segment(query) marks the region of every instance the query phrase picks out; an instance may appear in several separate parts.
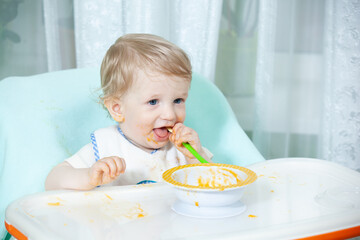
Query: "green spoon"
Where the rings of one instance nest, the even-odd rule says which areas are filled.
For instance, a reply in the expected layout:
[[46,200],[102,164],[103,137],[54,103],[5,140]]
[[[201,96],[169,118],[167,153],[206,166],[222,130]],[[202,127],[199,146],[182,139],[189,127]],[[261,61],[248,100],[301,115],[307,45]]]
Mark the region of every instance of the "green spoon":
[[[182,145],[188,150],[189,150],[190,153],[193,154],[194,157],[202,163],[208,163],[208,161],[203,158],[189,143],[185,142],[183,142]],[[172,133],[172,128],[167,128],[168,131]]]

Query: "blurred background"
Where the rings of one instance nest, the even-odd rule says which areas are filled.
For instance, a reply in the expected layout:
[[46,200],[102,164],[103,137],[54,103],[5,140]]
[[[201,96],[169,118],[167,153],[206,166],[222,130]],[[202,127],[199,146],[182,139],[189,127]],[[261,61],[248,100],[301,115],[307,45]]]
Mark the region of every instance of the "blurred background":
[[150,33],[159,35],[173,42],[185,50],[191,58],[194,71],[201,74],[217,85],[227,98],[235,113],[240,124],[266,159],[289,157],[308,157],[329,160],[360,171],[360,0],[354,0],[149,0],[0,0],[0,80],[9,76],[24,76],[71,68],[98,67],[108,47],[120,36],[127,33]]

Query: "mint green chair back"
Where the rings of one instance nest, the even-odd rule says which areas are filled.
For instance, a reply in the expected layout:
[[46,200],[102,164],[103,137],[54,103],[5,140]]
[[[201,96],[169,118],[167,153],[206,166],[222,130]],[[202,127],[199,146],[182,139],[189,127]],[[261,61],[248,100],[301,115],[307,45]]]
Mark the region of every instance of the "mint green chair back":
[[[47,175],[53,167],[78,151],[81,147],[90,142],[89,134],[96,129],[116,124],[98,102],[98,90],[100,82],[99,69],[73,69],[25,77],[10,77],[0,81],[0,206],[1,234],[4,230],[4,216],[6,207],[11,201],[28,194],[44,191],[44,183]],[[264,160],[239,125],[230,107],[225,98],[215,85],[198,75],[194,74],[187,104],[187,113],[186,124],[196,130],[200,137],[202,144],[214,154],[213,161],[245,166]]]

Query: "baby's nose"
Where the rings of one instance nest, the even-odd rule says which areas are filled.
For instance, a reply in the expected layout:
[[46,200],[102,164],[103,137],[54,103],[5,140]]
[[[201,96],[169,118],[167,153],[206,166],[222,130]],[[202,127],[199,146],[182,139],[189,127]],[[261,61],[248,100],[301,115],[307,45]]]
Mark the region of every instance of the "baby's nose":
[[175,120],[176,116],[176,114],[175,110],[172,106],[169,106],[165,107],[162,111],[161,118],[168,121],[172,121]]

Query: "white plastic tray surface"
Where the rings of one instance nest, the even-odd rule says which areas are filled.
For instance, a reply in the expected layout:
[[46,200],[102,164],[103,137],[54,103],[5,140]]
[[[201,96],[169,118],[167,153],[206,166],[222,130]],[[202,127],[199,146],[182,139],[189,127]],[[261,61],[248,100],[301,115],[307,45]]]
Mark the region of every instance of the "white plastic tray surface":
[[188,217],[177,214],[170,208],[176,200],[172,188],[164,183],[134,186],[99,188],[90,192],[68,191],[53,191],[27,196],[16,201],[9,205],[6,212],[6,222],[14,226],[30,239],[67,239],[198,239],[277,239],[302,238],[360,226],[360,173],[332,163],[320,160],[300,159],[276,159],[249,166],[258,175],[258,179],[246,189],[241,202],[247,206],[246,211],[237,216],[224,218],[212,219]]

